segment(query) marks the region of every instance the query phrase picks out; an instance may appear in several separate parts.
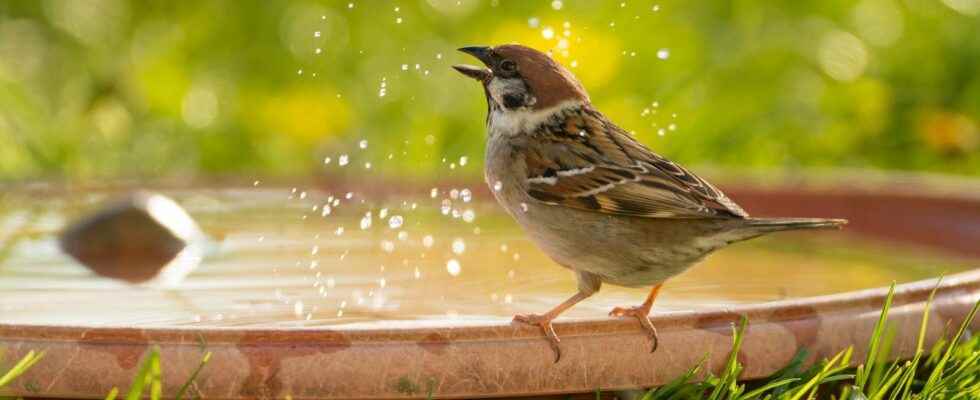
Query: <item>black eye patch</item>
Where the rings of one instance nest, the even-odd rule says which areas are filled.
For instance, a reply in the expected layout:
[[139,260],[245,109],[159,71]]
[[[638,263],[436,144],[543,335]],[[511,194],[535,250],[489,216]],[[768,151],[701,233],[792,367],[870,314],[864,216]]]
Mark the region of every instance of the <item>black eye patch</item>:
[[503,104],[506,108],[511,109],[520,107],[524,105],[524,96],[521,94],[504,94],[502,99],[504,104]]

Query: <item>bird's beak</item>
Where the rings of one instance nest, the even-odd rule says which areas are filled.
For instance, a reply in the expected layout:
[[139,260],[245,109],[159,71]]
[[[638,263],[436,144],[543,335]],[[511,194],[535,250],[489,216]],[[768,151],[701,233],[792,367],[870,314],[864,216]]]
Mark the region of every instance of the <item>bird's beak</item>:
[[[487,81],[492,75],[492,71],[488,68],[469,65],[454,65],[453,68],[467,76],[482,82]],[[458,49],[459,51],[473,56],[485,64],[488,65],[490,61],[491,47],[475,46],[470,46]]]

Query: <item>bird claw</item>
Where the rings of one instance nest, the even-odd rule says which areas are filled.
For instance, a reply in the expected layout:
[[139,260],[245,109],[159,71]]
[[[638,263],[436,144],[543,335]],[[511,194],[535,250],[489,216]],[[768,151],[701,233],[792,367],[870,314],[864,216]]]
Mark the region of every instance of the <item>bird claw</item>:
[[514,316],[513,321],[526,324],[539,326],[543,330],[549,341],[549,344],[555,354],[554,363],[558,363],[561,358],[560,340],[555,331],[552,322],[552,318],[548,318],[547,316],[535,314],[519,314]]
[[659,345],[659,339],[657,331],[649,317],[649,309],[639,306],[626,308],[616,307],[610,311],[609,316],[620,317],[633,317],[638,320],[652,342],[652,347],[650,351],[652,353],[656,351]]

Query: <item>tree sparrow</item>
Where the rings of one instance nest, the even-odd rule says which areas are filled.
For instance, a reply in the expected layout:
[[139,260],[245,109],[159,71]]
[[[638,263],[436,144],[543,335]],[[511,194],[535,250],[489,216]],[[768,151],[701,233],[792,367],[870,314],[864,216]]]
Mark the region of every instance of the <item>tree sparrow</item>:
[[482,83],[488,105],[485,177],[496,199],[544,252],[559,264],[575,272],[579,292],[544,314],[517,314],[513,320],[542,327],[558,361],[562,353],[551,321],[564,311],[597,292],[603,283],[632,287],[653,286],[648,298],[639,306],[614,308],[608,315],[636,317],[652,342],[652,353],[658,346],[657,332],[648,315],[664,281],[686,270],[710,253],[729,244],[777,231],[838,227],[847,221],[839,219],[784,218],[750,218],[747,213],[714,186],[673,162],[651,151],[593,107],[585,90],[572,73],[544,53],[515,43],[493,47],[465,47],[458,50],[478,58],[486,67],[455,65],[457,71]]

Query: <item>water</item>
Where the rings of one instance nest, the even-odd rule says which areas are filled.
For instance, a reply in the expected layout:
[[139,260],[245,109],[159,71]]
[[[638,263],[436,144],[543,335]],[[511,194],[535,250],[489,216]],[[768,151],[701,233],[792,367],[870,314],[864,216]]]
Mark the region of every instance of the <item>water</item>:
[[[209,236],[202,264],[179,285],[168,287],[153,284],[131,285],[96,276],[58,251],[55,236],[65,223],[122,193],[91,192],[64,194],[9,192],[0,195],[0,314],[4,323],[78,325],[297,327],[348,324],[375,326],[410,325],[419,323],[466,324],[508,320],[516,312],[542,312],[575,292],[573,274],[555,265],[524,238],[520,230],[487,199],[464,191],[419,189],[417,196],[381,201],[356,193],[333,193],[306,188],[259,188],[162,191],[186,207]],[[921,279],[963,270],[978,263],[926,249],[899,247],[857,238],[844,232],[782,234],[732,246],[667,283],[654,311],[667,311],[717,307],[847,291]],[[571,318],[604,316],[612,307],[639,303],[647,291],[605,285],[598,294],[565,314]]]

